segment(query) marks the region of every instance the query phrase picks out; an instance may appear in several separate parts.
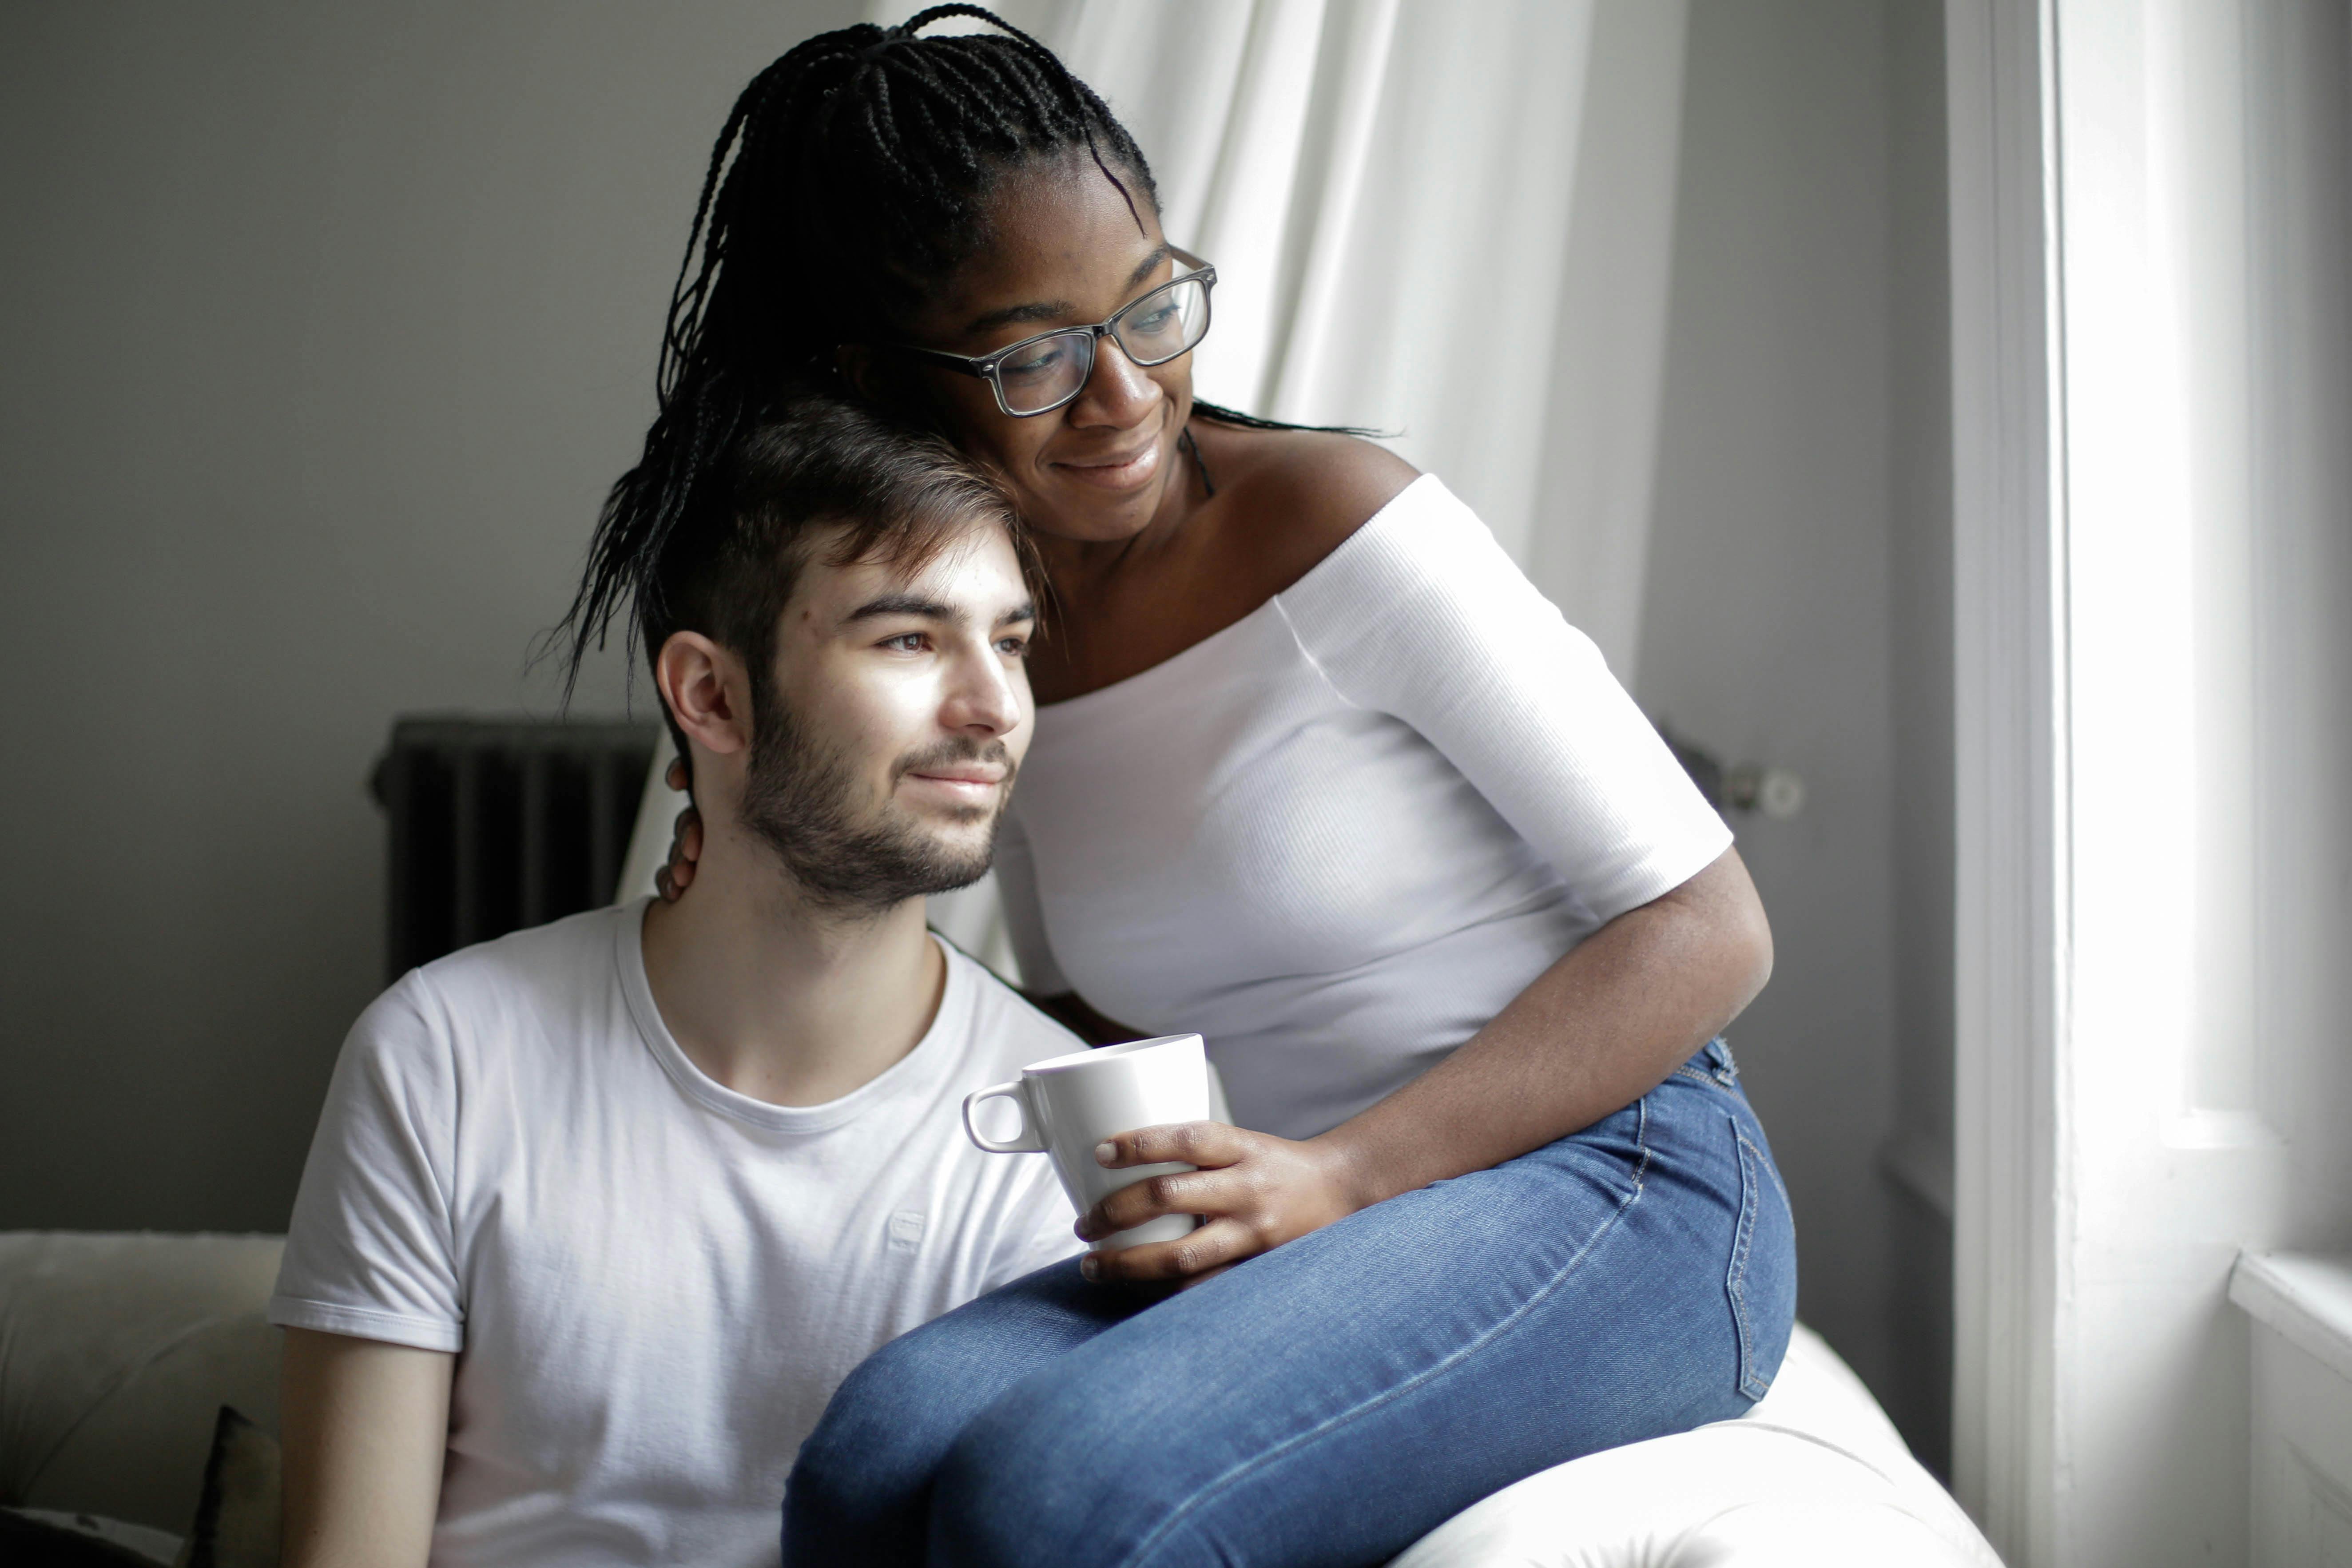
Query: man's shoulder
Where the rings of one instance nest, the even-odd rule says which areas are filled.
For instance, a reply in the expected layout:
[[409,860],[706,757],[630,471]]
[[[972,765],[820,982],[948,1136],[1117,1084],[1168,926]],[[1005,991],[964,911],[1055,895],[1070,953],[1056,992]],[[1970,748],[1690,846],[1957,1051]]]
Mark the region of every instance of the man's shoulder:
[[463,948],[421,966],[413,975],[425,988],[446,998],[501,998],[573,991],[593,981],[600,992],[610,982],[614,944],[623,922],[634,923],[640,916],[634,905],[588,910]]
[[1086,1048],[1083,1040],[1034,1005],[984,964],[946,943],[950,963],[961,966],[975,993],[972,1012],[972,1059],[1003,1079],[1014,1076],[1024,1065]]
[[364,1012],[352,1032],[352,1044],[378,1054],[404,1054],[426,1047],[440,1058],[463,1043],[512,1035],[520,1024],[545,1025],[605,1005],[614,981],[614,950],[620,922],[637,918],[633,907],[589,910],[464,948],[409,971]]

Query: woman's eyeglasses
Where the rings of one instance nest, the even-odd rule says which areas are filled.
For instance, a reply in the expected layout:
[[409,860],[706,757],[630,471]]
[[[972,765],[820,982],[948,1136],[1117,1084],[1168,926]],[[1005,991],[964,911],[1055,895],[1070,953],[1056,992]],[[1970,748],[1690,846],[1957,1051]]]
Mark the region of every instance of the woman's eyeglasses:
[[1214,268],[1180,251],[1172,251],[1179,261],[1195,269],[1144,293],[1101,323],[1059,329],[1028,338],[982,356],[967,356],[908,345],[896,345],[898,352],[989,381],[1002,413],[1020,418],[1045,414],[1076,400],[1092,374],[1098,338],[1111,336],[1133,364],[1147,368],[1168,363],[1195,347],[1210,326],[1210,294],[1216,277]]

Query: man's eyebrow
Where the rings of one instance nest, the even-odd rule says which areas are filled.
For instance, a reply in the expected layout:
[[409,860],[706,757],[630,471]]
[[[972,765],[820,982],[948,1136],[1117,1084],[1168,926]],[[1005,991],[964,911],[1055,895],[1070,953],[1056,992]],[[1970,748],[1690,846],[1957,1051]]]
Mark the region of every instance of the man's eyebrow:
[[1034,621],[1037,617],[1034,602],[1024,601],[1018,605],[1009,608],[998,617],[996,625],[1000,627],[1009,625]]
[[855,623],[867,619],[892,616],[908,616],[936,620],[950,620],[960,618],[960,614],[954,606],[938,600],[913,594],[885,595],[865,603],[845,616],[845,623]]
[[[1033,322],[1046,323],[1073,315],[1077,307],[1066,300],[1028,302],[987,312],[969,321],[965,331],[975,334],[1010,324]],[[1162,242],[1132,272],[1126,287],[1130,293],[1171,257],[1171,247]]]

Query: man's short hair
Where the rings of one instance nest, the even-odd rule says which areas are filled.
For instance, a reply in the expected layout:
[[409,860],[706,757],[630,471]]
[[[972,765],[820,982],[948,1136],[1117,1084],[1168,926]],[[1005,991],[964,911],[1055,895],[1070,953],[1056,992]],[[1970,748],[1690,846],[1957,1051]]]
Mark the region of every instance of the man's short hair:
[[776,626],[813,535],[829,527],[839,531],[824,559],[835,567],[872,560],[910,572],[973,522],[994,521],[1017,541],[1022,538],[1013,500],[995,478],[939,437],[898,426],[867,407],[829,395],[797,397],[737,442],[716,468],[713,526],[682,530],[653,577],[657,591],[638,600],[639,627],[650,658],[676,630],[700,630],[762,669],[772,657]]
[[[590,633],[626,600],[633,630],[650,665],[673,633],[699,631],[744,658],[751,683],[755,725],[771,700],[778,622],[816,538],[831,533],[823,559],[835,566],[873,560],[911,572],[975,522],[1003,527],[1034,591],[1042,587],[1034,551],[1019,521],[1012,495],[993,475],[938,435],[902,426],[871,407],[824,391],[802,391],[777,402],[765,418],[737,438],[710,464],[689,502],[671,525],[626,539],[614,533],[610,505],[567,626],[574,632],[573,672]],[[662,711],[683,756],[690,754],[665,702]]]

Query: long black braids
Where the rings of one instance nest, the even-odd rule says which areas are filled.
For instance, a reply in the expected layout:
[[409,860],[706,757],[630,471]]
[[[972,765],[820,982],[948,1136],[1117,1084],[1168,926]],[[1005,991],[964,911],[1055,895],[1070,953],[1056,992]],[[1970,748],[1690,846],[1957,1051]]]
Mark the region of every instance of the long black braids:
[[[1143,153],[1103,101],[1041,43],[976,5],[932,5],[895,27],[862,24],[806,39],[762,69],[740,94],[712,150],[667,315],[656,378],[657,409],[639,461],[616,481],[604,504],[579,592],[549,642],[566,655],[566,701],[586,655],[625,611],[629,647],[656,650],[670,629],[676,579],[724,526],[716,476],[725,454],[781,395],[830,381],[838,345],[888,341],[895,322],[985,241],[990,202],[1003,176],[1039,159],[1084,153],[1118,191],[1141,226],[1138,197],[1157,206],[1157,193]],[[984,21],[1000,31],[919,37],[926,26],[954,16]],[[1236,425],[1274,424],[1195,402],[1198,413]]]

